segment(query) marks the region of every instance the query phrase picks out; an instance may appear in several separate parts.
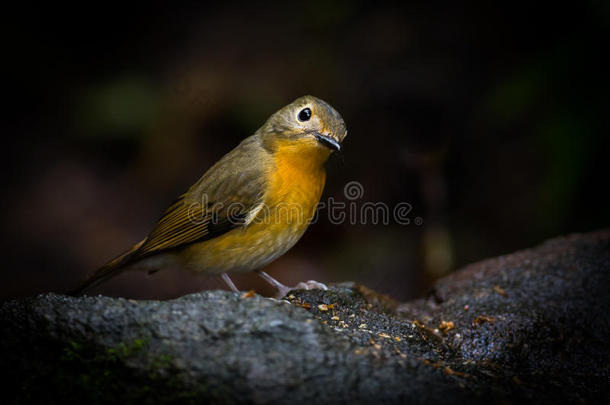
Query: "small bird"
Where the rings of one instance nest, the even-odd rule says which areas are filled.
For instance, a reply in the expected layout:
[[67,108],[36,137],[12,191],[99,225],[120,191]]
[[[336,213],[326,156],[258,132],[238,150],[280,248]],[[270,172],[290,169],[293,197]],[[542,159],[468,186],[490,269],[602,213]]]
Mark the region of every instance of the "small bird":
[[[291,288],[274,279],[262,270],[266,265],[285,253],[301,238],[314,215],[325,184],[326,174],[324,165],[332,152],[339,151],[348,131],[340,114],[326,102],[313,96],[303,96],[273,114],[257,131],[224,156],[168,208],[149,235],[126,252],[97,270],[72,293],[76,295],[95,285],[127,270],[144,270],[152,273],[165,268],[180,267],[196,273],[221,276],[231,290],[238,291],[227,273],[255,271],[278,290],[278,296],[283,297]],[[296,288],[325,288],[323,284],[311,281],[299,284]]]

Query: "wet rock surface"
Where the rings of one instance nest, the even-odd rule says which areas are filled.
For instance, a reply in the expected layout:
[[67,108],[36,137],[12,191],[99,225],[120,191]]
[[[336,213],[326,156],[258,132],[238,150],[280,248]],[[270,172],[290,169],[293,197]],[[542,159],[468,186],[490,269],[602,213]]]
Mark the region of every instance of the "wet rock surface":
[[610,338],[610,230],[551,240],[536,248],[473,264],[439,281],[428,298],[400,304],[356,284],[343,283],[329,290],[293,291],[283,301],[223,291],[208,291],[169,301],[138,301],[105,297],[68,297],[51,293],[0,304],[0,369],[3,375],[4,399],[9,403],[53,402],[236,403],[444,403],[517,401],[562,402],[600,401],[608,398]]

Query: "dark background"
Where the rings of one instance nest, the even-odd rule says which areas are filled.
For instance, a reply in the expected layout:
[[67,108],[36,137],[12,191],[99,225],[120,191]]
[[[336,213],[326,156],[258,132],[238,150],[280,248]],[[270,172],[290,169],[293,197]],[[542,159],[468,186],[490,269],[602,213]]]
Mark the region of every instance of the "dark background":
[[[342,157],[333,157],[328,165],[328,181],[324,196],[344,202],[343,187],[351,180],[363,184],[365,201],[412,204],[411,224],[331,224],[324,214],[291,251],[268,267],[269,272],[287,284],[312,278],[324,282],[354,280],[402,300],[425,293],[435,279],[470,262],[524,248],[560,234],[597,229],[610,224],[608,189],[608,47],[610,7],[606,1],[584,1],[565,5],[515,1],[474,3],[419,1],[383,7],[354,2],[309,1],[288,6],[282,2],[259,5],[140,5],[23,6],[3,13],[3,63],[5,90],[2,220],[3,267],[0,276],[0,298],[17,297],[45,291],[64,291],[75,286],[85,275],[144,237],[166,207],[213,163],[261,125],[271,113],[304,93],[325,99],[343,115],[349,130]],[[168,298],[205,288],[224,288],[221,282],[171,270],[150,277],[137,273],[122,275],[91,292],[137,298]],[[238,287],[270,293],[254,276],[235,276]]]

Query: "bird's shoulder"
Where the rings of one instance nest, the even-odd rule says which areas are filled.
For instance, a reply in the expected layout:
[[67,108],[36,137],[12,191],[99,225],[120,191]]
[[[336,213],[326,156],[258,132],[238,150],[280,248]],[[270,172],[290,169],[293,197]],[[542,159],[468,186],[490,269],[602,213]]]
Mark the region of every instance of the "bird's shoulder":
[[138,256],[146,256],[219,236],[237,227],[246,225],[261,204],[264,197],[267,173],[272,169],[268,166],[273,164],[268,151],[263,147],[257,137],[251,136],[243,141],[235,148],[224,156],[216,163],[192,186],[168,208],[153,230],[139,249]]
[[225,155],[208,170],[204,174],[185,194],[185,202],[196,202],[207,199],[212,202],[226,200],[237,200],[245,203],[260,199],[264,190],[267,175],[272,169],[274,162],[270,152],[265,149],[257,136],[250,136],[244,140],[236,147]]

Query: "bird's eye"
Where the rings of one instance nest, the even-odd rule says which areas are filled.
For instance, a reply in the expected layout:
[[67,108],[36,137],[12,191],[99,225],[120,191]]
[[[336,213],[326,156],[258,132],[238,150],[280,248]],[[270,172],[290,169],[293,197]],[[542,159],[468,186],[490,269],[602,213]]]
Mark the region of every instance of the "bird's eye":
[[298,117],[299,121],[307,121],[311,118],[312,114],[311,109],[309,108],[305,108],[299,112]]

